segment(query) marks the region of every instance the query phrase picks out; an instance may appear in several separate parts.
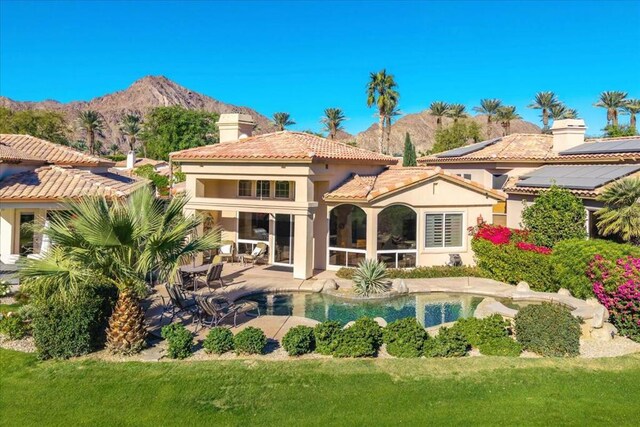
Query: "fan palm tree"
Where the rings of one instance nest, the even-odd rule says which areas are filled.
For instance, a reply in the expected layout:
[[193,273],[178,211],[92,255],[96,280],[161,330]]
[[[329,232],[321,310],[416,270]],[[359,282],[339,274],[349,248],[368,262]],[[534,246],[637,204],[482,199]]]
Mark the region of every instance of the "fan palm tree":
[[615,182],[606,189],[597,199],[604,203],[604,207],[596,213],[598,220],[597,225],[600,232],[603,236],[612,235],[618,235],[623,239],[630,242],[639,243],[640,239],[640,178],[627,178]]
[[479,113],[487,116],[488,133],[490,132],[490,128],[493,120],[496,114],[498,109],[502,106],[502,101],[499,99],[480,99],[480,106],[474,107],[473,110]]
[[560,103],[550,108],[549,113],[549,117],[553,120],[574,119],[578,117],[578,113],[576,109],[571,109],[567,107],[564,104]]
[[371,72],[369,81],[366,88],[367,98],[367,107],[376,106],[379,122],[379,127],[380,133],[378,145],[378,151],[382,154],[385,134],[385,119],[390,111],[391,111],[398,105],[399,95],[397,91],[397,85],[393,75],[389,74],[384,69],[378,72]]
[[606,108],[607,112],[607,122],[609,125],[618,126],[618,112],[623,109],[626,103],[627,92],[617,91],[605,91],[600,94],[600,97],[598,102],[593,105],[597,107]]
[[95,154],[96,148],[96,136],[102,136],[102,132],[104,128],[104,121],[101,115],[97,111],[92,110],[81,111],[78,119],[80,128],[85,131],[88,140],[87,144],[91,155]]
[[58,298],[71,303],[78,293],[97,285],[110,285],[118,288],[118,300],[109,321],[107,333],[107,345],[113,352],[128,353],[139,351],[143,345],[145,336],[144,315],[139,303],[139,298],[144,292],[148,279],[156,274],[159,281],[166,281],[176,273],[179,266],[200,252],[219,246],[219,230],[215,229],[200,237],[196,236],[196,231],[202,222],[199,216],[185,216],[182,211],[188,201],[186,197],[178,196],[170,200],[166,207],[162,201],[156,199],[150,188],[145,187],[136,191],[127,199],[108,199],[104,197],[86,196],[66,204],[64,213],[53,217],[43,232],[50,237],[53,246],[42,259],[24,261],[20,269],[21,282],[31,295],[42,301]]
[[325,129],[328,133],[330,139],[335,139],[336,135],[339,130],[343,130],[342,124],[346,119],[346,118],[342,110],[338,108],[328,108],[324,110],[324,116],[321,120],[321,123],[324,125]]
[[510,126],[512,120],[520,119],[522,117],[516,113],[516,106],[501,106],[497,111],[496,116],[496,120],[500,123],[504,130],[504,135],[510,135]]
[[[128,137],[130,151],[135,151],[136,140],[142,129],[141,122],[141,117],[135,114],[127,114],[122,118],[120,125],[120,129],[123,134]],[[143,145],[144,156],[146,157],[146,149]]]
[[438,128],[442,128],[442,117],[446,115],[449,109],[449,104],[441,101],[435,101],[430,104],[429,110],[429,114],[436,117],[436,123]]
[[288,126],[294,125],[296,123],[291,117],[289,113],[283,112],[277,112],[273,114],[273,122],[275,126],[278,131],[283,131]]
[[527,107],[529,108],[542,110],[542,117],[543,129],[548,129],[549,116],[551,108],[561,103],[553,92],[549,91],[543,91],[536,94],[532,103]]
[[629,124],[632,128],[636,129],[636,114],[640,114],[640,99],[629,99],[625,104],[623,108],[626,113],[630,115],[630,120]]
[[454,123],[457,123],[458,119],[467,117],[468,115],[465,111],[466,107],[462,104],[450,104],[448,109],[446,113],[445,114],[446,116],[453,119]]

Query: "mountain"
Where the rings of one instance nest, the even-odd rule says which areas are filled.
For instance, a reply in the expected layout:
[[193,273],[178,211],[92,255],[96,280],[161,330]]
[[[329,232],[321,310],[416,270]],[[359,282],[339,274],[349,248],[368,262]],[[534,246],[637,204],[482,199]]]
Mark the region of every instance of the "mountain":
[[[436,118],[428,113],[428,109],[418,113],[406,115],[396,121],[391,127],[390,142],[390,153],[395,154],[399,154],[403,152],[405,133],[409,132],[412,141],[416,147],[417,152],[425,152],[431,148],[435,141],[435,134],[437,127],[436,122]],[[377,150],[379,135],[378,124],[375,123],[366,130],[355,135],[354,139],[359,147],[367,148],[373,150]],[[511,133],[541,133],[541,129],[533,123],[521,120],[515,120],[511,122]],[[482,129],[482,135],[486,137],[487,120],[485,115],[478,115],[470,118],[480,124]],[[502,136],[502,127],[498,124],[492,124],[489,136],[490,138]],[[443,127],[445,127],[454,121],[443,116]]]
[[[0,97],[0,105],[14,110],[35,109],[42,109],[58,111],[64,114],[70,124],[74,123],[80,111],[91,109],[100,113],[105,118],[105,125],[103,147],[106,148],[115,142],[125,150],[126,142],[119,129],[121,119],[125,114],[132,113],[144,114],[154,107],[165,106],[179,106],[190,109],[199,109],[211,112],[222,113],[239,113],[250,114],[257,123],[256,133],[265,133],[273,130],[269,119],[251,108],[232,105],[217,100],[184,87],[163,76],[146,76],[136,81],[127,89],[95,98],[89,101],[75,101],[64,104],[54,100],[47,100],[39,102],[27,102],[15,101],[5,97]],[[74,128],[72,133],[74,140],[82,137],[81,132]]]

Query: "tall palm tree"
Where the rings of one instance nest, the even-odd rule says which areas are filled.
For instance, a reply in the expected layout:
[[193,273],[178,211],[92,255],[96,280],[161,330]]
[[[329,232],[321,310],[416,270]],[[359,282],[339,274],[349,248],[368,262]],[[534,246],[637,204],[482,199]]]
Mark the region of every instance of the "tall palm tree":
[[598,200],[604,203],[604,207],[596,213],[598,220],[597,225],[599,230],[602,235],[618,235],[626,241],[640,243],[640,178],[627,178],[615,182],[606,189],[602,194],[598,196]]
[[399,99],[399,94],[397,91],[397,84],[392,74],[387,74],[386,70],[384,69],[378,72],[371,72],[369,81],[366,88],[367,98],[367,107],[376,106],[379,120],[379,127],[380,133],[378,145],[378,151],[382,154],[385,134],[385,120],[388,111],[392,111],[397,104]]
[[390,142],[391,126],[394,119],[398,116],[402,114],[397,105],[397,101],[388,106],[389,110],[385,111],[384,125],[385,129],[385,152],[389,154],[390,146]]
[[442,117],[446,115],[449,109],[449,104],[441,101],[435,101],[430,104],[429,110],[429,114],[436,117],[436,123],[438,128],[442,128]]
[[629,99],[625,104],[623,108],[626,113],[630,115],[630,120],[629,124],[631,128],[636,128],[636,114],[640,114],[640,99]]
[[[136,114],[126,114],[122,119],[120,125],[120,129],[123,134],[128,137],[130,151],[135,151],[136,140],[142,129],[141,125],[142,121],[140,116]],[[143,146],[144,155],[146,158],[146,147]]]
[[593,105],[597,107],[606,108],[607,112],[607,121],[608,125],[618,126],[618,112],[623,109],[626,103],[627,92],[619,91],[605,91],[600,94],[599,101]]
[[275,126],[278,131],[283,131],[288,126],[294,125],[296,123],[291,117],[289,113],[283,112],[277,112],[273,114],[273,122]]
[[497,111],[496,116],[496,120],[500,123],[504,130],[504,135],[510,135],[510,126],[512,120],[520,119],[521,117],[516,111],[516,106],[501,106]]
[[111,154],[115,156],[118,152],[119,151],[119,147],[118,144],[114,143],[110,146],[110,150]]
[[328,108],[324,110],[324,117],[321,119],[321,123],[324,125],[325,129],[328,133],[330,139],[335,139],[336,135],[339,130],[343,130],[342,124],[346,119],[346,118],[342,110],[338,108]]
[[85,131],[88,140],[87,144],[91,155],[95,154],[96,148],[96,136],[102,136],[102,132],[104,128],[104,121],[101,115],[97,111],[91,110],[81,111],[78,119],[79,123],[79,127]]
[[549,111],[549,117],[553,120],[574,119],[578,117],[578,113],[576,109],[569,108],[564,104],[560,103],[551,107]]
[[551,108],[561,103],[553,92],[549,91],[543,91],[536,94],[532,103],[527,107],[529,108],[542,110],[542,117],[543,129],[548,129],[549,115]]
[[502,101],[499,99],[480,99],[480,106],[473,107],[473,110],[479,113],[487,116],[487,130],[488,136],[490,133],[491,125],[496,114],[498,109],[502,106]]
[[195,232],[202,223],[200,216],[185,216],[182,211],[188,200],[183,196],[178,196],[170,200],[166,207],[162,201],[156,199],[150,188],[145,187],[136,191],[127,199],[108,199],[104,197],[87,196],[66,204],[64,213],[53,217],[43,232],[50,237],[53,246],[42,259],[24,261],[20,271],[21,281],[30,294],[42,302],[57,298],[71,303],[78,293],[97,285],[110,285],[118,288],[118,299],[107,329],[107,345],[113,352],[128,353],[139,351],[143,345],[145,336],[144,315],[139,303],[139,298],[146,288],[146,283],[152,275],[157,275],[158,280],[165,281],[177,273],[179,266],[200,252],[219,246],[219,230],[215,229],[208,233],[198,237]]
[[457,123],[458,119],[467,117],[468,115],[465,111],[466,107],[462,104],[450,104],[448,109],[446,113],[445,114],[446,116],[453,119],[454,123]]

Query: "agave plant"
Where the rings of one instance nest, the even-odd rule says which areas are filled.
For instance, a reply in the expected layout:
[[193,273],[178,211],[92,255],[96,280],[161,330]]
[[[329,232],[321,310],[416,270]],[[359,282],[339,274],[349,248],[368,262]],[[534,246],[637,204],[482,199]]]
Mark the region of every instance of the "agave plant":
[[360,262],[353,276],[354,288],[354,292],[359,295],[366,296],[382,293],[386,291],[388,287],[386,264],[375,259],[367,259]]

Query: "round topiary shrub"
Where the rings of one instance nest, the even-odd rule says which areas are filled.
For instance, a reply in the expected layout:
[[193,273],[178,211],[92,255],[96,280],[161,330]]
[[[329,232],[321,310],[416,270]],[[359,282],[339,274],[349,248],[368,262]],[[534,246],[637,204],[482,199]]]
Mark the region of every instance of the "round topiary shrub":
[[441,327],[437,336],[427,339],[424,344],[424,355],[427,357],[462,357],[466,355],[470,345],[462,333],[456,329]]
[[325,321],[315,326],[314,331],[314,335],[316,348],[316,352],[325,355],[331,355],[335,349],[338,342],[338,338],[342,331],[342,325],[337,321]]
[[314,350],[315,345],[314,328],[302,325],[301,325],[292,328],[284,335],[282,342],[283,346],[289,355],[296,356],[309,353]]
[[162,328],[161,333],[162,337],[168,341],[168,346],[167,353],[168,357],[175,359],[183,359],[188,357],[192,354],[193,340],[193,334],[180,323],[173,324],[167,325]]
[[478,346],[481,354],[489,356],[503,356],[518,357],[522,351],[522,345],[511,338],[504,336],[506,337],[496,338],[484,341]]
[[228,329],[224,327],[213,327],[209,332],[203,343],[203,347],[207,353],[222,354],[234,349],[234,338],[232,332]]
[[376,355],[379,348],[382,343],[382,329],[372,318],[363,317],[355,321],[353,325],[344,330],[338,335],[336,345],[332,355],[338,357],[371,357]]
[[398,357],[418,357],[422,355],[425,341],[429,337],[423,326],[413,317],[410,317],[397,320],[389,324],[383,331],[383,339],[386,345],[386,350],[390,355]]
[[562,357],[567,356],[578,356],[580,348],[579,340],[581,332],[580,320],[573,316],[568,308],[558,304],[548,303],[538,305],[531,305],[521,308],[515,317],[515,334],[517,340],[525,350],[529,350],[544,356]]
[[261,329],[254,327],[248,327],[235,335],[234,342],[235,352],[238,354],[263,354],[265,348],[267,343],[267,339],[264,333]]
[[509,326],[509,322],[504,320],[499,314],[494,314],[483,319],[473,318],[475,317],[459,319],[451,328],[460,332],[472,346],[478,347],[484,342],[509,336],[506,328]]

